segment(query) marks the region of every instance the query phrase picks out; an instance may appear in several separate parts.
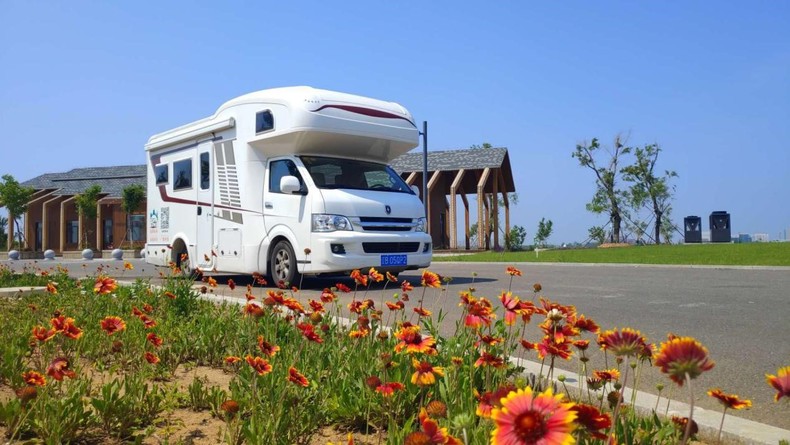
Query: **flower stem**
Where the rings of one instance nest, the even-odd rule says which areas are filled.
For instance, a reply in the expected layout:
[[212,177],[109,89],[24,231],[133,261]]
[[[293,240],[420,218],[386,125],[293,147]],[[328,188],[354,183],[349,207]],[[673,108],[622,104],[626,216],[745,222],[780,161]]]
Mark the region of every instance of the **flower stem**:
[[717,443],[721,444],[721,436],[723,428],[723,426],[726,414],[727,407],[725,405],[723,412],[717,439]]
[[694,403],[694,399],[691,381],[690,375],[687,372],[685,375],[688,386],[690,399],[690,410],[687,423],[681,445],[685,445],[690,435],[692,421],[693,417]]

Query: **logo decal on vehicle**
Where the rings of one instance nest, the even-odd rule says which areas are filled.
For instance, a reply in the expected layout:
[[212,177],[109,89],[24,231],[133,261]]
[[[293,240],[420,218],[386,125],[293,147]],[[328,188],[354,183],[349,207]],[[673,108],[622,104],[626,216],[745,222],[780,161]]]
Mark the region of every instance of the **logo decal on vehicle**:
[[391,208],[389,205],[385,205],[385,210],[388,215],[391,214],[392,209]]

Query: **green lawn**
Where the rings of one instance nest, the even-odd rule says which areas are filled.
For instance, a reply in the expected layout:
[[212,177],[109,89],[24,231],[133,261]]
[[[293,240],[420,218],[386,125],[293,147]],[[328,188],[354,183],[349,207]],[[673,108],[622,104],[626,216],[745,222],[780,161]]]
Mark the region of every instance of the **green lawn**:
[[790,243],[748,243],[746,244],[715,244],[640,246],[600,249],[596,248],[582,249],[566,249],[548,250],[540,252],[537,258],[535,252],[482,252],[469,255],[447,256],[434,256],[433,261],[437,262],[446,261],[489,262],[497,261],[513,263],[520,262],[613,263],[651,264],[718,265],[790,266]]

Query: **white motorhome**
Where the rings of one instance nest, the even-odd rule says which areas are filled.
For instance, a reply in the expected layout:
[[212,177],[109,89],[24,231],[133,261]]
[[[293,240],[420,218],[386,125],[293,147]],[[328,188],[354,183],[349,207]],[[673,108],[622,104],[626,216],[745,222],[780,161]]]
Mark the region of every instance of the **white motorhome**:
[[339,273],[372,267],[394,272],[430,266],[432,255],[431,238],[427,232],[424,206],[416,194],[387,163],[418,145],[418,133],[411,114],[399,104],[309,87],[290,87],[258,91],[224,102],[212,116],[151,137],[145,147],[148,159],[148,218],[146,262],[164,267],[172,262],[184,269],[198,268],[223,272],[269,274],[275,281],[294,282],[300,274]]

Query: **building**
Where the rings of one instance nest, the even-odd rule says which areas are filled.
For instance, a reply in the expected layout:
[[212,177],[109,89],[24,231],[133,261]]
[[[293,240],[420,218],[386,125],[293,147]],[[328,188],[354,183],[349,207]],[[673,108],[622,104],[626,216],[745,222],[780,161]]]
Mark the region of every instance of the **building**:
[[[146,185],[147,165],[79,168],[63,173],[48,173],[22,183],[36,191],[28,206],[23,228],[28,249],[40,252],[51,248],[58,254],[79,250],[80,234],[88,232],[89,246],[95,250],[109,250],[133,243],[134,248],[141,248],[146,242],[146,223],[145,202],[129,218],[131,237],[127,233],[127,216],[121,209],[122,189],[133,184]],[[510,219],[508,193],[516,192],[507,149],[501,147],[428,152],[428,226],[435,248],[458,249],[458,197],[464,205],[464,243],[462,249],[501,249],[500,234],[510,232]],[[413,151],[394,160],[390,165],[411,185],[422,186],[423,156],[421,151]],[[95,184],[101,186],[102,196],[97,205],[97,218],[86,222],[78,212],[74,200],[75,196]],[[493,227],[491,237],[479,236],[477,246],[470,245],[470,207],[468,195],[476,196],[478,227]],[[499,218],[499,200],[504,204],[504,230],[499,229],[503,225]],[[9,230],[9,240],[13,239],[13,230]]]
[[[51,248],[58,254],[79,249],[80,234],[86,233],[88,237],[88,245],[95,250],[110,250],[121,246],[123,240],[125,247],[141,248],[145,243],[145,202],[128,218],[131,231],[127,232],[127,216],[121,208],[121,198],[123,189],[130,185],[137,184],[146,185],[146,165],[141,165],[86,168],[78,168],[62,173],[46,173],[20,184],[36,189],[32,199],[28,204],[28,209],[24,219],[23,229],[28,249],[41,252]],[[93,185],[100,185],[102,193],[97,203],[97,217],[93,220],[84,220],[77,210],[74,197]],[[13,230],[9,230],[9,241],[13,236]]]
[[[428,226],[435,248],[440,249],[500,249],[500,233],[510,233],[510,219],[508,193],[516,192],[507,149],[503,147],[487,147],[456,150],[428,152]],[[413,151],[394,160],[390,165],[411,185],[417,185],[421,190],[423,173],[423,155],[421,151]],[[470,208],[468,194],[477,198],[477,215],[478,227],[493,227],[492,240],[488,237],[478,235],[477,246],[470,246]],[[464,244],[461,248],[458,238],[458,196],[461,200],[464,208]],[[504,205],[504,231],[500,230],[502,223],[499,219],[499,197]]]

